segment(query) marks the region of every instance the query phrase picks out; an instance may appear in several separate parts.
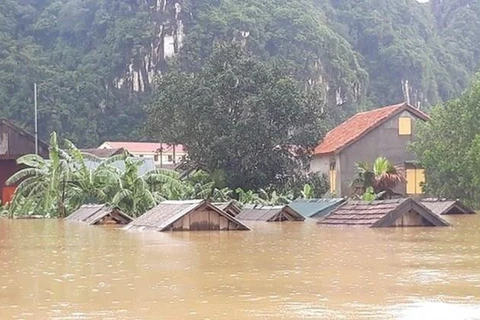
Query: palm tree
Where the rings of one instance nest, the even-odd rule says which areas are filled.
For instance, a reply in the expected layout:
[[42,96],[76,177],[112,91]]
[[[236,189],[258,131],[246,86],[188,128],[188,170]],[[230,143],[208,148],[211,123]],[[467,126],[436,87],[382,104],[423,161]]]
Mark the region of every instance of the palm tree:
[[[20,157],[17,161],[18,164],[26,166],[26,168],[19,171],[12,176],[7,180],[7,184],[18,184],[12,203],[9,209],[11,213],[21,211],[21,204],[27,200],[30,208],[34,202],[35,214],[43,215],[47,217],[64,216],[65,212],[65,206],[62,200],[62,182],[70,179],[71,171],[71,165],[72,160],[70,156],[58,147],[56,132],[53,132],[50,137],[49,160],[46,160],[35,154],[31,154]],[[27,212],[20,212],[20,214],[27,214]]]
[[405,181],[404,176],[400,173],[397,170],[385,157],[378,157],[375,161],[372,166],[365,162],[360,162],[356,163],[356,169],[357,177],[352,181],[353,195],[364,195],[370,187],[372,189],[374,194],[376,194],[378,198],[391,198],[392,196],[399,195],[393,191],[397,185]]

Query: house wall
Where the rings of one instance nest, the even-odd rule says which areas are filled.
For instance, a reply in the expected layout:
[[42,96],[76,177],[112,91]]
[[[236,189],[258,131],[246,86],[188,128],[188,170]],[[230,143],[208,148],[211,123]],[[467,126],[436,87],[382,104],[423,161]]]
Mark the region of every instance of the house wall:
[[410,210],[405,214],[398,218],[395,222],[393,226],[396,227],[406,227],[425,226],[431,226],[431,223],[430,223],[419,214],[416,212],[412,210]]
[[[385,157],[394,165],[403,165],[407,161],[417,160],[413,153],[408,151],[407,147],[415,138],[415,128],[418,122],[423,120],[417,117],[408,111],[404,111],[370,132],[351,145],[341,151],[337,177],[340,178],[340,193],[336,196],[350,196],[351,190],[350,186],[351,182],[355,177],[355,163],[362,161],[373,163],[377,157]],[[399,118],[407,116],[412,118],[412,135],[399,135]],[[406,184],[401,184],[395,191],[404,195],[406,194]]]
[[[4,203],[10,200],[9,198],[12,194],[14,190],[14,186],[6,186],[6,182],[13,174],[22,169],[22,166],[17,165],[16,160],[20,157],[27,154],[35,154],[35,140],[27,133],[1,121],[0,123],[0,200]],[[45,157],[48,155],[48,149],[44,144],[39,141],[38,146],[39,154]]]
[[342,195],[342,188],[340,172],[341,164],[339,155],[326,156],[322,156],[314,155],[310,163],[310,172],[320,172],[326,174],[328,178],[330,174],[330,163],[335,162],[336,179],[336,184],[335,193],[329,195],[333,197]]
[[237,226],[226,218],[222,216],[215,211],[209,210],[205,207],[201,207],[195,211],[191,212],[175,222],[172,227],[172,231],[192,231],[215,230],[236,230]]
[[0,159],[0,200],[4,203],[10,200],[5,198],[11,193],[6,190],[10,187],[6,186],[6,181],[15,173],[19,170],[20,170],[20,167],[16,164],[16,160],[12,159],[4,160],[6,159]]

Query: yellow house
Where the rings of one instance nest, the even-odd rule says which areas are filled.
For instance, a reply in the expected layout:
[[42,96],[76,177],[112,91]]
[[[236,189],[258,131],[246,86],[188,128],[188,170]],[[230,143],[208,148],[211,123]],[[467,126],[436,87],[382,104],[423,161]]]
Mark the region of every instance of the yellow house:
[[430,120],[428,115],[406,103],[401,103],[369,111],[358,113],[328,132],[323,140],[315,149],[310,165],[310,171],[315,172],[321,172],[329,175],[330,189],[330,194],[335,197],[349,197],[352,193],[351,183],[356,177],[356,163],[361,162],[373,163],[379,157],[385,157],[398,168],[404,170],[407,182],[399,186],[396,192],[405,195],[417,196],[423,193],[422,187],[425,182],[425,172],[418,164],[414,155],[407,146],[415,139],[415,128],[418,123]]

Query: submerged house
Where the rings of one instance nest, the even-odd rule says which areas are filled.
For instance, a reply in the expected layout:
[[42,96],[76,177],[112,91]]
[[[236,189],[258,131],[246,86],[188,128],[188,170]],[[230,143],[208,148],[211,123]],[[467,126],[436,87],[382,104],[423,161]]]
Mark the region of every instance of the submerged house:
[[124,225],[129,223],[134,220],[129,216],[117,208],[113,208],[106,205],[89,204],[83,205],[77,210],[64,219],[66,220],[80,222],[90,225],[117,224],[121,224]]
[[426,198],[421,200],[422,204],[438,215],[459,214],[475,214],[476,212],[471,208],[466,206],[458,200],[452,200],[432,198]]
[[431,226],[448,226],[449,224],[441,218],[419,202],[411,198],[403,198],[401,199],[383,200],[370,202],[362,201],[349,201],[340,206],[323,219],[317,222],[318,224],[329,225],[359,226],[370,227],[411,227],[420,226],[424,227]]
[[328,175],[330,180],[330,192],[333,197],[347,197],[351,195],[351,183],[355,177],[355,166],[357,162],[373,163],[377,157],[385,157],[395,166],[405,171],[406,183],[401,184],[395,191],[403,195],[422,196],[422,185],[425,181],[424,170],[418,166],[415,155],[406,148],[415,138],[415,129],[418,123],[429,120],[429,116],[406,103],[394,105],[356,114],[330,131],[319,145],[315,148],[310,167],[313,172],[322,172]]
[[190,200],[186,201],[164,201],[155,207],[136,219],[124,229],[131,230],[162,231],[192,231],[215,230],[250,230],[250,228],[214,205],[204,200]]
[[[5,203],[10,202],[16,189],[16,185],[6,185],[6,181],[14,174],[23,168],[22,166],[17,164],[17,159],[28,154],[35,154],[35,137],[6,119],[0,119],[0,197],[1,203]],[[48,158],[49,146],[45,143],[37,139],[38,150],[38,154],[44,158]]]
[[216,207],[222,210],[235,218],[242,210],[239,203],[234,200],[232,200],[228,202],[223,202],[213,203]]
[[306,218],[312,218],[316,219],[323,218],[336,208],[347,200],[344,198],[322,198],[320,199],[299,199],[291,202],[289,205],[291,208],[298,212]]
[[240,213],[235,217],[240,220],[260,221],[271,222],[294,221],[304,221],[305,217],[288,205],[284,206],[274,206],[252,205],[246,205]]

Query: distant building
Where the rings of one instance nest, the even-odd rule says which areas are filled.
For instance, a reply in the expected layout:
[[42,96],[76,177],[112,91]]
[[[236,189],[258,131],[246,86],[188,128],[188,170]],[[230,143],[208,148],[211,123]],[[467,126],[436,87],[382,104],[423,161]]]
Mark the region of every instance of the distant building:
[[122,155],[125,153],[130,154],[128,151],[122,148],[110,149],[101,149],[93,148],[91,149],[81,149],[79,150],[83,153],[89,154],[101,159],[105,159],[118,155]]
[[[17,186],[7,186],[6,181],[14,174],[23,168],[23,167],[17,164],[17,159],[28,154],[35,154],[35,137],[21,128],[15,125],[11,122],[5,119],[0,119],[0,199],[2,203],[10,202]],[[47,158],[49,152],[47,144],[41,141],[38,141],[38,151],[40,156]]]
[[372,163],[379,157],[385,157],[394,165],[404,171],[407,182],[394,191],[404,195],[421,196],[422,192],[422,185],[425,180],[424,170],[418,165],[415,155],[406,148],[415,138],[415,129],[417,122],[429,120],[429,116],[406,103],[402,103],[366,112],[358,113],[330,131],[316,148],[310,166],[311,171],[325,173],[330,177],[331,196],[342,197],[351,195],[351,183],[355,177],[355,164],[362,161]]
[[122,149],[126,150],[131,154],[136,157],[150,158],[154,160],[155,165],[173,169],[175,165],[183,161],[186,156],[186,151],[182,145],[173,146],[173,145],[148,142],[120,142],[106,141],[96,149]]

